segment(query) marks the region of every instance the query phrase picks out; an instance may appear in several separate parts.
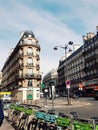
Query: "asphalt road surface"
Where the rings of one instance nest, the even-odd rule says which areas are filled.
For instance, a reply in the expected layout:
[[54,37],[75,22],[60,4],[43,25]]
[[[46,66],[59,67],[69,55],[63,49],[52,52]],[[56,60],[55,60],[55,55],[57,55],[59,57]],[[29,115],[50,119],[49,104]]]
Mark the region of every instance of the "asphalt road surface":
[[[65,112],[63,113],[68,114],[73,111],[76,112],[77,112],[78,117],[81,118],[85,118],[98,117],[98,101],[97,101],[92,98],[83,98],[82,100],[83,100],[90,103],[90,105],[85,106],[87,105],[81,106],[75,106],[77,107],[73,106],[75,107],[68,106],[70,107],[64,107],[54,109],[59,112]],[[80,102],[81,105],[81,100]],[[80,100],[82,99],[78,99]]]

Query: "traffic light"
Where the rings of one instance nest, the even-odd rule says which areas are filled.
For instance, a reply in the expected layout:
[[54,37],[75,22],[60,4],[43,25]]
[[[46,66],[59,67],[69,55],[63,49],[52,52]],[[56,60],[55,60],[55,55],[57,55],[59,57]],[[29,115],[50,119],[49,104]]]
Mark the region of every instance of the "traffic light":
[[45,86],[42,82],[41,85],[40,85],[43,90],[45,87]]

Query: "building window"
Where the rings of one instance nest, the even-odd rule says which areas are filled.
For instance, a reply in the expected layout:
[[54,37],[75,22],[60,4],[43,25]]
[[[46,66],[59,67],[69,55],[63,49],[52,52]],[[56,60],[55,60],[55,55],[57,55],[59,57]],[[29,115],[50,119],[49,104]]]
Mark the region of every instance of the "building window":
[[28,68],[28,75],[31,76],[32,74],[32,69],[30,68]]
[[23,72],[24,71],[20,70],[20,76],[23,76]]
[[28,62],[27,63],[28,65],[32,65],[32,58],[28,58]]
[[24,44],[32,44],[32,40],[30,39],[24,39]]
[[28,86],[32,86],[32,80],[28,80]]
[[32,54],[32,48],[30,46],[28,49],[28,53],[27,51],[28,55],[30,55]]
[[20,53],[20,55],[23,54],[23,48],[21,48],[20,51],[19,55]]

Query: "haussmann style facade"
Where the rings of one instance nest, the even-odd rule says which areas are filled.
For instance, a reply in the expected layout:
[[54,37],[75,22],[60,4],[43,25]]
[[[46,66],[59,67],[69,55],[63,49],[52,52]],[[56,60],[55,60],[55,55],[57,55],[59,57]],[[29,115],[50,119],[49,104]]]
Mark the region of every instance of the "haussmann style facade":
[[94,89],[97,85],[98,87],[98,30],[96,35],[93,33],[91,32],[86,34],[88,35],[84,36],[83,37],[83,44],[80,48],[75,51],[68,57],[64,60],[59,62],[58,71],[58,80],[57,89],[58,93],[61,93],[66,92],[67,88],[66,82],[67,78],[70,80],[70,90],[75,91],[75,90],[78,91],[79,89],[79,83],[82,83],[83,87],[82,92],[83,92],[85,96],[93,96]]
[[2,91],[11,91],[12,95],[13,98],[18,101],[24,101],[28,99],[39,99],[40,97],[40,83],[41,79],[40,70],[40,56],[39,58],[40,52],[40,47],[38,43],[38,41],[35,37],[32,31],[26,31],[21,33],[21,37],[18,43],[15,48],[14,48],[9,56],[6,61],[2,69]]
[[[71,54],[71,55],[64,59],[59,61],[59,65],[57,70],[58,76],[58,80],[56,85],[55,83],[56,92],[59,94],[67,93],[67,88],[66,81],[69,80],[70,82],[70,91],[72,92],[79,91],[79,92],[81,91],[84,96],[93,96],[94,94],[94,89],[97,85],[98,87],[98,30],[97,28],[97,33],[95,34],[91,32],[87,33],[87,35],[85,36],[83,36],[83,45],[81,46]],[[79,88],[79,84],[81,83],[82,84],[82,88]],[[49,81],[46,83],[49,84]]]

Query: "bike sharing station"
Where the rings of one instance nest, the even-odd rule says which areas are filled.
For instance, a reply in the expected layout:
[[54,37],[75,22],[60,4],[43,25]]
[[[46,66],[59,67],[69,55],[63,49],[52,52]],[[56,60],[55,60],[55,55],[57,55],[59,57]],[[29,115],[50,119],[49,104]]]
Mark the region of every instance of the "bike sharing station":
[[[71,112],[70,114],[66,115],[63,113],[56,113],[55,111],[51,110],[45,111],[38,108],[39,109],[35,109],[34,106],[26,108],[28,107],[26,106],[20,105],[16,105],[12,104],[10,106],[10,113],[8,117],[8,120],[12,122],[17,126],[17,129],[24,130],[28,129],[29,130],[98,130],[98,118],[86,119],[80,119],[77,114],[76,112]],[[19,114],[14,114],[17,113]],[[31,120],[28,120],[29,119]]]
[[[10,121],[14,124],[17,129],[24,130],[28,129],[29,130],[38,130],[36,129],[43,130],[98,130],[98,117],[89,119],[83,119],[79,118],[76,112],[71,112],[70,114],[66,115],[65,113],[59,112],[59,113],[54,110],[55,109],[47,110],[48,111],[43,110],[39,107],[35,105],[19,104],[10,104],[10,108],[8,118],[9,122]],[[39,94],[40,96],[39,89],[30,89],[30,87],[28,91],[28,89],[25,90],[26,94],[25,98],[29,100],[29,101],[33,99],[38,99],[37,94]],[[34,96],[33,94],[35,94],[35,98]]]

